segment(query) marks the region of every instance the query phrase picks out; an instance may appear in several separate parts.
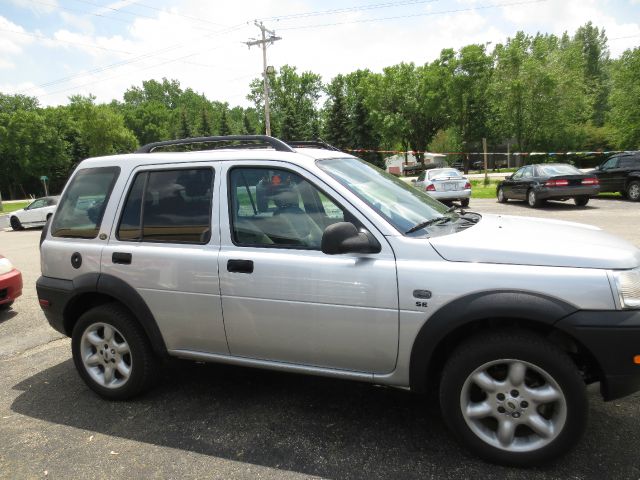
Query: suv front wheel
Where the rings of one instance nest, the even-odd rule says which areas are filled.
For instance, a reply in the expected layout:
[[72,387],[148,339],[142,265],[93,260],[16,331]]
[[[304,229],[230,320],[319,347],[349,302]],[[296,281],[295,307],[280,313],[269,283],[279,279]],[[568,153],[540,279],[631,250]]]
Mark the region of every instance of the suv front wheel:
[[626,196],[629,200],[634,201],[640,201],[640,181],[635,180],[633,181],[632,181],[628,184],[626,192]]
[[154,354],[150,344],[143,330],[131,313],[118,303],[108,303],[91,309],[83,314],[75,325],[72,335],[72,352],[75,365],[81,377],[90,388],[103,397],[111,399],[127,399],[139,394],[151,387],[157,375],[159,360]]
[[499,333],[474,338],[461,345],[447,361],[441,381],[440,400],[444,419],[460,443],[488,461],[515,466],[529,466],[548,461],[561,455],[568,450],[580,439],[585,427],[588,407],[585,385],[578,370],[567,354],[541,337],[525,333]]

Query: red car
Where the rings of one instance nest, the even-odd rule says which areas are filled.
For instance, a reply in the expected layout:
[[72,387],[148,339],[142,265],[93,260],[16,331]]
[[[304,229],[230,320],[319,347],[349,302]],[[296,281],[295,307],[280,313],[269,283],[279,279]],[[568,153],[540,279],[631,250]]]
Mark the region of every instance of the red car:
[[15,269],[11,262],[6,258],[0,255],[0,310],[9,308],[12,304],[14,300],[22,294],[22,286],[23,288],[22,276],[19,270]]

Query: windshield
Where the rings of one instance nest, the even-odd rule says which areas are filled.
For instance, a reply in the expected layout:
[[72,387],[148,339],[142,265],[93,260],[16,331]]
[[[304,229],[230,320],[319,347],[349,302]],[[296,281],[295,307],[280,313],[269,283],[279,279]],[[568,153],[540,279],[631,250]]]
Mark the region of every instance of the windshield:
[[[357,196],[387,220],[398,230],[403,233],[408,231],[418,224],[444,215],[447,211],[447,207],[432,198],[427,194],[417,189],[392,175],[361,160],[353,158],[318,160],[317,165],[323,170]],[[424,235],[424,229],[415,232],[415,236]],[[457,213],[446,213],[456,219]]]
[[454,169],[447,169],[443,170],[432,170],[429,174],[429,178],[432,179],[439,177],[460,177],[461,175],[459,171]]
[[542,171],[544,175],[552,176],[557,175],[580,175],[583,173],[573,166],[566,164],[561,165],[538,165],[538,168]]

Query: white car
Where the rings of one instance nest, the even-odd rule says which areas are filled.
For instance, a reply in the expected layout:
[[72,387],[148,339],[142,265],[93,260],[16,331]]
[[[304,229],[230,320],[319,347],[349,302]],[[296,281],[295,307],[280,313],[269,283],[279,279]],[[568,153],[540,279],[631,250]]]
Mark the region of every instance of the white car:
[[13,230],[21,230],[30,227],[43,226],[50,217],[52,216],[56,209],[59,197],[57,195],[52,197],[47,197],[39,198],[23,209],[13,212],[10,218],[10,224]]
[[422,172],[418,178],[412,182],[416,188],[424,191],[434,198],[440,201],[459,201],[463,207],[468,207],[471,194],[471,185],[469,181],[459,170],[452,168],[438,168]]

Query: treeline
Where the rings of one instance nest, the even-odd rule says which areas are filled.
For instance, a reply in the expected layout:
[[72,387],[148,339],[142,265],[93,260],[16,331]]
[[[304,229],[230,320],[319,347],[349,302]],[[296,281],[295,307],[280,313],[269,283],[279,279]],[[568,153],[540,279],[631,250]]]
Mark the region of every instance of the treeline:
[[[435,61],[422,65],[403,63],[385,68],[381,73],[360,70],[333,78],[328,84],[314,72],[298,72],[295,67],[285,66],[270,74],[271,122],[273,135],[286,140],[321,138],[342,149],[437,151],[471,152],[480,150],[482,137],[487,138],[492,151],[559,151],[629,149],[640,149],[640,48],[626,51],[619,59],[611,59],[605,33],[588,22],[572,35],[526,34],[521,32],[489,50],[488,45],[469,45],[457,50],[445,49]],[[122,101],[96,105],[94,97],[73,96],[66,106],[40,108],[36,98],[17,95],[0,95],[0,192],[7,198],[42,193],[39,177],[46,174],[51,180],[51,191],[58,192],[75,164],[85,157],[132,151],[139,145],[164,139],[211,135],[264,133],[262,79],[251,81],[249,99],[253,104],[251,108],[231,107],[227,103],[212,101],[173,80],[148,80],[125,91]],[[381,153],[361,153],[369,161],[382,165]]]

